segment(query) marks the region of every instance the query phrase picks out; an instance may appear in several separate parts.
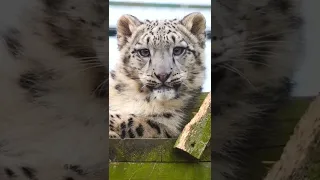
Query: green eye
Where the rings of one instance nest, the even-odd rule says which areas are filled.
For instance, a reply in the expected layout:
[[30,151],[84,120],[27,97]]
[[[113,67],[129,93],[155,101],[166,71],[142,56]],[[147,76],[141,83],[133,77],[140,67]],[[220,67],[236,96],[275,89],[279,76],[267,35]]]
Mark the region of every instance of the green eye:
[[141,55],[143,57],[149,57],[150,55],[150,51],[147,49],[141,49],[139,50],[138,51],[139,55]]
[[174,56],[178,56],[184,53],[185,49],[184,47],[175,47],[173,50],[173,54]]

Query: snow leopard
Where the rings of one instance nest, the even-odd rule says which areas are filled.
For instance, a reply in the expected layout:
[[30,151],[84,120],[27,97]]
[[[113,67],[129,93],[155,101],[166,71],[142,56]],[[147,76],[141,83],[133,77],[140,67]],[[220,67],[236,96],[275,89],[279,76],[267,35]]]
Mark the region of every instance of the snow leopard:
[[108,74],[108,1],[96,0],[89,1],[85,0],[16,0],[8,2],[1,2],[0,47],[0,82],[1,86],[0,99],[0,180],[21,180],[25,179],[40,180],[103,180],[108,179],[108,112],[108,88],[107,84]]
[[205,76],[204,55],[206,36],[206,22],[204,17],[201,13],[195,12],[185,16],[181,19],[163,20],[148,20],[142,21],[132,15],[124,15],[120,17],[117,26],[117,33],[118,47],[120,51],[120,56],[116,67],[109,76],[109,136],[112,138],[173,138],[179,135],[188,117],[188,112],[201,91]]
[[[118,78],[117,73],[108,73],[107,30],[108,6],[106,1],[98,0],[87,1],[83,0],[31,0],[27,1],[15,0],[14,6],[6,2],[2,2],[0,32],[1,37],[0,50],[0,81],[2,86],[0,96],[1,101],[0,116],[0,179],[10,179],[83,180],[107,179],[108,151],[107,144],[108,140],[107,131],[109,107],[109,83],[113,75]],[[260,136],[264,134],[264,129],[272,129],[275,125],[271,114],[279,108],[289,95],[292,88],[292,76],[296,66],[296,57],[299,30],[302,25],[302,18],[299,14],[299,0],[216,0],[212,5],[212,78],[212,136],[211,140],[212,160],[212,179],[252,179],[249,167],[254,163],[249,157],[261,141]],[[144,93],[150,92],[150,100],[165,100],[187,96],[175,90],[173,84],[168,84],[169,88],[157,89],[159,81],[169,78],[167,72],[154,75],[151,87],[137,86]],[[150,132],[167,137],[174,137],[179,132],[174,129],[161,128],[161,120],[178,114],[170,113],[156,115],[153,119],[159,118],[160,122],[146,121],[145,127],[150,126]],[[130,119],[133,114],[127,114],[127,124],[120,124],[120,128],[127,130],[124,134],[120,131],[119,137],[140,137],[141,131],[130,133],[128,127],[135,124]],[[187,18],[183,21],[175,20],[178,26],[183,26],[191,32],[200,32],[201,28],[191,28],[197,21]],[[189,39],[200,51],[205,47],[200,43],[204,37],[200,34]],[[119,36],[119,48],[125,48],[128,38]],[[199,55],[182,47],[175,52],[191,53],[189,57]],[[135,81],[137,76],[131,66],[127,70]],[[126,29],[134,29],[139,22],[134,20]],[[201,83],[202,74],[194,77],[197,83]],[[188,75],[180,73],[180,78],[188,81]],[[124,86],[114,84],[115,93]],[[137,51],[142,55],[152,54],[151,51]],[[197,13],[188,17],[203,17]],[[199,90],[190,93],[194,98]],[[119,114],[112,114],[114,118],[120,118]],[[189,24],[182,24],[186,22],[194,22]],[[150,77],[144,77],[146,81]],[[12,17],[9,22],[8,17]],[[124,60],[129,58],[119,58]]]
[[263,179],[259,176],[254,176],[258,170],[266,171],[259,160],[254,154],[264,145],[264,140],[274,138],[274,130],[278,126],[274,116],[276,111],[287,101],[294,86],[293,76],[301,61],[301,54],[303,47],[300,31],[303,24],[303,19],[299,12],[300,2],[295,0],[217,0],[212,3],[212,45],[211,49],[212,103],[212,134],[211,143],[212,175],[213,179],[245,179]]

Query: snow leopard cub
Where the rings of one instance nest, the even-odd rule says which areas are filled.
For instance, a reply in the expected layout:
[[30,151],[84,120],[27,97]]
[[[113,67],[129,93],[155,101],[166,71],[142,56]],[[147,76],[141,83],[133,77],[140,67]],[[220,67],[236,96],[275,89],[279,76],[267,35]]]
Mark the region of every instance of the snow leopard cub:
[[108,45],[108,1],[94,0],[14,0],[14,1],[0,1],[1,16],[0,33],[0,82],[1,86],[0,99],[0,180],[7,180],[103,180],[108,179],[108,138],[107,134],[108,104],[107,82],[108,76]]
[[204,52],[206,37],[205,30],[206,26],[204,16],[200,13],[192,13],[181,19],[145,21],[143,22],[131,15],[123,15],[118,22],[117,32],[118,44],[120,51],[120,57],[118,65],[109,77],[109,136],[112,138],[164,138],[177,137],[187,119],[188,111],[194,100],[200,92],[204,79]]
[[299,0],[216,0],[212,5],[212,63],[212,136],[211,143],[213,171],[212,175],[213,179],[221,179],[225,180],[236,179],[261,179],[261,177],[253,177],[256,173],[250,170],[254,167],[255,172],[261,164],[257,158],[252,156],[256,149],[263,145],[263,136],[272,137],[272,130],[276,128],[276,123],[272,117],[272,113],[279,108],[290,94],[293,74],[298,64],[297,54],[299,46],[299,30],[301,26],[301,18],[299,14]]

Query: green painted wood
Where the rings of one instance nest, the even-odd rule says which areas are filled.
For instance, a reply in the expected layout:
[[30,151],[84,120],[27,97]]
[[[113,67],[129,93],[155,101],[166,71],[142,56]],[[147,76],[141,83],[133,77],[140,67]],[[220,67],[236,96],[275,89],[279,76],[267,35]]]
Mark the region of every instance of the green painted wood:
[[[313,147],[318,149],[315,149],[313,153],[312,153],[310,158],[311,160],[310,164],[310,168],[308,170],[308,174],[307,172],[309,180],[320,180],[320,150],[319,145],[317,147]],[[318,142],[320,142],[320,137],[318,137]]]
[[263,161],[277,161],[282,153],[283,149],[290,137],[293,132],[295,126],[298,122],[307,109],[310,103],[314,98],[312,97],[294,97],[287,103],[277,112],[275,118],[279,121],[277,129],[271,129],[269,135],[270,133],[270,137],[257,151],[255,156]]
[[187,4],[183,4],[165,3],[158,3],[134,2],[119,1],[113,2],[115,1],[109,1],[109,6],[118,6],[135,7],[148,7],[165,8],[189,8],[200,9],[204,9],[211,10],[211,5],[201,5]]
[[114,162],[109,164],[109,179],[112,180],[211,180],[211,162],[189,163],[142,163],[120,162]]
[[266,174],[275,162],[279,160],[285,146],[291,135],[293,134],[294,128],[300,119],[304,114],[308,108],[312,100],[314,100],[314,97],[294,97],[279,110],[275,117],[278,121],[278,128],[270,130],[270,137],[260,149],[254,155],[256,159],[260,159],[263,162],[268,162],[264,164],[264,170],[257,172],[257,175]]
[[308,171],[308,178],[311,180],[320,180],[320,150],[319,150],[311,157],[313,157],[313,161],[311,163],[310,167]]
[[109,157],[110,161],[115,162],[210,162],[211,160],[210,150],[210,146],[207,147],[203,153],[202,157],[198,160],[192,158],[181,151],[173,148],[176,141],[175,137],[170,139],[109,139]]
[[[193,159],[182,152],[173,148],[176,139],[110,139],[109,142],[110,147],[109,152],[110,161],[109,171],[111,180],[120,180],[125,179],[140,180],[149,179],[147,180],[184,179],[203,179],[210,178],[210,165],[211,161],[210,150],[210,144],[205,150],[200,160]],[[275,118],[279,119],[279,125],[276,131],[264,145],[259,148],[254,156],[264,162],[265,162],[265,171],[261,171],[255,170],[255,174],[263,174],[271,167],[273,162],[278,160],[286,143],[293,131],[293,128],[304,113],[313,98],[294,98],[281,108]],[[320,160],[318,160],[310,170],[310,180],[318,180],[320,176]],[[206,95],[207,94],[203,93],[193,112],[196,112]],[[151,174],[150,176],[146,176],[146,174]]]

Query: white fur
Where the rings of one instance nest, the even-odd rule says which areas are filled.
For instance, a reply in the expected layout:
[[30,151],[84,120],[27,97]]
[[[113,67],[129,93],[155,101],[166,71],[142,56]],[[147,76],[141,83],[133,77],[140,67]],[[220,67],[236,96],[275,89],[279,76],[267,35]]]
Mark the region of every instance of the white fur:
[[[133,118],[137,124],[143,124],[150,119],[162,125],[171,132],[173,137],[177,137],[181,130],[183,124],[186,120],[186,115],[190,112],[183,112],[185,106],[192,102],[188,102],[194,95],[185,90],[178,90],[177,92],[173,89],[155,89],[151,90],[146,87],[149,80],[157,83],[157,87],[161,86],[161,81],[156,78],[155,74],[161,72],[171,73],[166,82],[170,83],[171,80],[178,79],[182,83],[182,87],[190,91],[195,90],[199,90],[204,81],[204,47],[200,47],[200,43],[204,41],[205,20],[200,13],[194,13],[181,23],[177,20],[161,20],[142,23],[134,17],[125,15],[120,18],[118,28],[118,42],[120,49],[120,57],[114,72],[115,78],[109,77],[109,102],[110,104],[109,111],[111,115],[117,114],[126,117],[130,114],[134,114],[138,118]],[[173,56],[173,49],[180,46],[191,48],[190,55],[180,56]],[[140,57],[131,52],[141,48],[145,48],[149,49],[151,56],[147,58]],[[155,114],[172,113],[172,118],[151,117]],[[130,68],[134,69],[130,76],[139,75],[130,78],[126,74],[126,68]],[[126,85],[120,93],[117,89],[116,86],[122,83]],[[199,32],[191,32],[190,29],[195,25],[199,27]],[[115,122],[119,125],[123,122],[127,123],[125,118],[121,118]],[[193,23],[194,17],[200,19],[202,23]],[[194,74],[196,74],[192,82],[187,79]],[[180,91],[184,94],[181,97],[175,98]],[[191,51],[197,52],[198,58],[191,54]],[[125,35],[130,31],[132,35],[128,37]],[[126,23],[135,28],[127,28]],[[144,131],[146,132],[149,126],[146,124]],[[151,133],[147,132],[152,137],[156,136]],[[196,63],[197,60],[201,62],[201,65]],[[151,99],[146,102],[146,98]],[[147,134],[143,137],[148,138]],[[175,29],[169,26],[175,26]],[[122,40],[127,37],[126,41]],[[171,39],[173,35],[175,39]],[[127,61],[122,61],[127,58]]]
[[[52,37],[46,32],[44,25],[41,21],[44,17],[42,4],[37,1],[29,1],[25,3],[21,0],[14,2],[18,5],[25,4],[20,14],[15,14],[14,18],[19,20],[1,27],[3,33],[8,28],[16,28],[22,33],[20,42],[23,46],[23,54],[20,59],[15,59],[8,52],[2,38],[0,44],[0,82],[1,86],[0,97],[0,179],[4,180],[8,178],[4,173],[3,168],[9,168],[15,171],[18,180],[25,177],[21,171],[20,166],[27,166],[37,170],[37,179],[55,180],[71,175],[76,179],[100,180],[107,179],[108,152],[106,126],[107,112],[106,103],[96,99],[89,93],[90,78],[84,66],[80,64],[78,60],[67,55],[51,45],[50,42]],[[31,103],[32,99],[28,99],[28,92],[17,85],[21,74],[33,68],[45,68],[52,69],[56,74],[56,79],[47,85],[51,92]],[[90,174],[84,177],[79,177],[73,172],[63,169],[64,164],[72,164],[79,165]],[[8,2],[3,2],[0,6],[4,8],[9,7]],[[40,37],[35,32],[42,34]],[[71,5],[76,1],[70,1]]]

